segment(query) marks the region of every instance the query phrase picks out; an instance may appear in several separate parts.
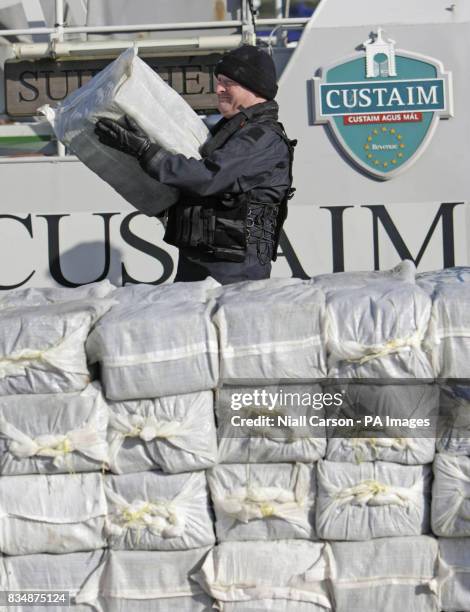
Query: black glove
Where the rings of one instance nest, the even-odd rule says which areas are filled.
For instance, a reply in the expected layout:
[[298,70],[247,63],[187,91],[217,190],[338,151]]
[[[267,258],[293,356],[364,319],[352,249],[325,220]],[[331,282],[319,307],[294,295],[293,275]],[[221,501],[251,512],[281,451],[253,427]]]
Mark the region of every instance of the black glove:
[[139,159],[150,148],[151,142],[147,135],[142,131],[134,120],[126,114],[119,122],[108,118],[99,118],[95,126],[95,133],[101,143],[133,156]]

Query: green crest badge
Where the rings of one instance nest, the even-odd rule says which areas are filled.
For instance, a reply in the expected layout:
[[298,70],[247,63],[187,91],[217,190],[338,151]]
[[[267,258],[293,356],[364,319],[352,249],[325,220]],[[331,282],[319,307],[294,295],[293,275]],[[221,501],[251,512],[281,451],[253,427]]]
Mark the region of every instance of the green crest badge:
[[313,78],[315,109],[315,123],[320,124],[328,123],[337,141],[349,158],[363,170],[376,178],[389,179],[411,166],[429,144],[441,118],[452,117],[452,88],[451,73],[446,72],[438,60],[406,51],[395,49],[395,41],[385,38],[380,28],[377,33],[364,43],[363,52],[337,62],[322,71],[322,76]]

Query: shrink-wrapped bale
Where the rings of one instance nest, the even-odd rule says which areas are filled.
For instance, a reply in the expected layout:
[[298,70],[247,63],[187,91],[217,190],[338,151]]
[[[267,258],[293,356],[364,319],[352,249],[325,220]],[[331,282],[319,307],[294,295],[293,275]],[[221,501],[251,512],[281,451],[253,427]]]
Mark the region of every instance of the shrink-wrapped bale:
[[440,611],[437,593],[438,567],[438,541],[428,536],[406,537],[386,538],[364,542],[332,542],[330,563],[331,581],[335,612],[394,612],[401,610],[408,612],[436,612]]
[[311,279],[314,286],[328,293],[344,289],[354,289],[368,287],[371,283],[382,282],[391,283],[395,282],[400,283],[404,282],[411,283],[415,283],[416,275],[416,267],[413,261],[409,260],[404,260],[390,270],[372,271],[362,271],[340,272],[317,275]]
[[219,541],[238,540],[314,539],[314,505],[316,488],[314,467],[300,464],[238,464],[218,466],[209,471],[207,477],[216,516],[216,533]]
[[101,300],[78,301],[39,306],[29,306],[0,310],[0,395],[16,394],[57,393],[65,393],[83,390],[90,380],[85,351],[85,342],[91,328],[113,303],[110,299]]
[[437,454],[433,463],[434,475],[432,498],[432,530],[436,535],[446,537],[457,537],[470,536],[470,457],[441,454]]
[[218,305],[214,320],[219,330],[221,374],[223,380],[252,379],[310,379],[321,378],[326,375],[323,334],[324,320],[324,294],[309,283],[298,279],[272,279],[260,281],[249,281],[225,287],[218,298]]
[[25,306],[40,306],[50,304],[84,300],[92,300],[110,297],[116,287],[107,279],[102,281],[88,284],[74,288],[50,287],[39,288],[29,287],[25,289],[18,289],[7,292],[0,296],[0,311],[7,308],[15,308]]
[[[219,439],[218,463],[271,463],[296,462],[313,463],[324,456],[326,447],[325,428],[319,420],[324,416],[321,406],[321,388],[318,384],[306,385],[266,386],[255,388],[233,386],[220,388],[216,394],[217,431]],[[316,414],[315,426],[309,424],[309,418]],[[264,401],[261,393],[266,393]]]
[[345,385],[343,380],[342,385],[325,387],[334,395],[336,387],[342,389],[342,405],[333,411],[333,418],[351,418],[355,426],[327,428],[328,442],[326,458],[331,461],[360,463],[370,461],[381,461],[411,465],[419,465],[432,463],[435,453],[435,442],[439,416],[439,386],[432,384],[424,384],[414,383],[377,385],[369,383],[358,384],[352,383]]
[[439,426],[436,446],[439,452],[460,455],[470,456],[470,385],[460,384],[446,384],[441,386],[440,397],[440,411]]
[[451,284],[458,284],[470,282],[470,267],[462,266],[457,266],[455,267],[447,268],[431,271],[418,273],[416,276],[416,283],[428,293],[432,295],[438,285]]
[[105,547],[104,524],[107,512],[107,508],[102,475],[97,473],[90,474],[15,476],[0,478],[0,552],[10,555],[26,555],[38,553],[64,553],[93,550]]
[[215,464],[217,457],[217,442],[213,408],[213,391],[204,391],[198,393],[122,402],[109,402],[109,464],[112,471],[117,473],[130,472],[139,472],[158,468],[169,473],[176,473],[204,469]]
[[441,589],[441,609],[445,612],[470,612],[470,538],[439,538],[439,547],[441,562],[443,566],[442,570],[443,578]]
[[431,298],[414,283],[377,282],[354,289],[340,289],[328,295],[326,306],[327,330],[328,376],[332,378],[364,378],[395,379],[409,378],[432,379],[433,373],[430,361],[423,348],[423,340],[428,328],[431,306]]
[[[89,552],[83,552],[57,555],[41,554],[0,558],[0,590],[12,592],[17,591],[40,593],[40,597],[37,604],[31,603],[15,609],[28,610],[28,612],[44,612],[48,610],[59,612],[92,612],[93,608],[86,604],[77,603],[76,599],[82,589],[97,570],[105,554],[102,550]],[[61,593],[69,597],[70,607],[65,603],[61,604]],[[51,597],[50,602],[47,606],[48,597]],[[52,591],[52,593],[44,593],[44,591]],[[43,602],[40,606],[41,598]]]
[[139,399],[181,394],[210,389],[216,386],[218,379],[218,346],[216,330],[211,320],[212,302],[212,291],[220,285],[210,278],[204,281],[191,283],[180,283],[155,287],[142,285],[119,289],[113,295],[119,302],[98,324],[88,338],[87,349],[92,362],[99,361],[101,365],[101,376],[107,399],[116,400]]
[[438,451],[442,453],[448,453],[454,455],[465,455],[470,457],[470,385],[455,385],[447,384],[441,386],[439,427],[436,446]]
[[110,551],[105,562],[91,577],[77,596],[78,602],[86,603],[99,612],[211,612],[213,601],[196,582],[191,579],[191,575],[198,571],[209,548],[184,551],[147,552],[141,551]]
[[208,490],[204,472],[167,475],[157,472],[145,472],[137,474],[129,474],[105,477],[105,489],[108,505],[106,528],[110,546],[115,549],[156,550],[182,550],[210,545],[215,542],[214,530],[209,507]]
[[470,282],[456,282],[444,282],[436,283],[433,294],[431,315],[426,340],[426,348],[431,356],[435,377],[450,379],[454,378],[461,379],[470,378]]
[[327,544],[295,540],[271,542],[262,541],[250,542],[228,542],[220,544],[210,552],[200,572],[194,577],[217,602],[218,609],[228,612],[259,612],[263,611],[278,612],[324,612],[333,608],[327,590],[328,569],[325,551]]
[[429,521],[429,501],[431,472],[429,466],[406,466],[382,462],[371,462],[358,465],[325,461],[317,463],[317,477],[318,493],[316,501],[316,528],[318,536],[323,539],[354,541],[393,536],[406,536],[419,535],[428,531]]
[[208,131],[203,122],[177,92],[162,80],[156,72],[137,56],[137,51],[131,48],[127,50],[86,84],[71,94],[55,109],[45,106],[40,109],[50,121],[59,140],[68,146],[90,169],[107,182],[122,196],[137,208],[154,214],[177,201],[178,191],[157,182],[144,172],[135,158],[101,143],[94,133],[94,127],[99,116],[119,120],[126,114],[133,118],[150,139],[173,153],[181,153],[188,157],[200,158],[199,148],[207,138]]
[[34,395],[17,395],[0,397],[0,474],[7,475],[90,472],[100,470],[108,461],[108,447],[107,438],[108,412],[98,383],[92,383],[81,393]]

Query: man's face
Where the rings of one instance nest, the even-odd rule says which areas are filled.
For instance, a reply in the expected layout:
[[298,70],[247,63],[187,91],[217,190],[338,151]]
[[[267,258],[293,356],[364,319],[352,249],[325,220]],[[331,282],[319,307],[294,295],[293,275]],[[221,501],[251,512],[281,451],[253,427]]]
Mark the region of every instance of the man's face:
[[216,87],[216,93],[218,97],[218,110],[227,119],[238,113],[240,107],[247,108],[265,100],[256,94],[242,85],[220,73],[217,78]]

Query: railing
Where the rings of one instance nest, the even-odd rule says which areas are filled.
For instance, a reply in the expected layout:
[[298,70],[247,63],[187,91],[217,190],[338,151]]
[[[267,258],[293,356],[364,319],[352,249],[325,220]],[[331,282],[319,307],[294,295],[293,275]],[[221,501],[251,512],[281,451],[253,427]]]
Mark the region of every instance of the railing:
[[[71,55],[89,58],[106,57],[117,55],[130,45],[130,41],[115,40],[101,41],[85,41],[67,40],[66,36],[78,34],[100,34],[171,31],[200,30],[212,30],[236,28],[239,32],[229,35],[193,36],[184,38],[167,38],[159,40],[141,40],[133,41],[138,50],[157,55],[177,51],[224,51],[237,47],[243,42],[256,44],[256,36],[252,17],[247,0],[241,1],[241,18],[236,20],[150,24],[127,25],[75,26],[67,26],[64,17],[64,0],[55,0],[55,26],[11,29],[0,29],[0,37],[31,35],[49,35],[49,42],[13,43],[11,46],[12,58],[18,59],[63,58]],[[274,27],[267,42],[271,45],[273,33],[282,28],[290,29],[294,27],[302,28],[309,20],[308,18],[278,18],[256,19],[256,28]],[[0,161],[9,163],[31,161],[36,158],[15,157],[11,158],[2,157]],[[66,155],[64,146],[58,141],[57,146],[57,157],[46,159],[63,159]],[[0,142],[2,133],[0,126]],[[45,158],[38,157],[38,161]]]

